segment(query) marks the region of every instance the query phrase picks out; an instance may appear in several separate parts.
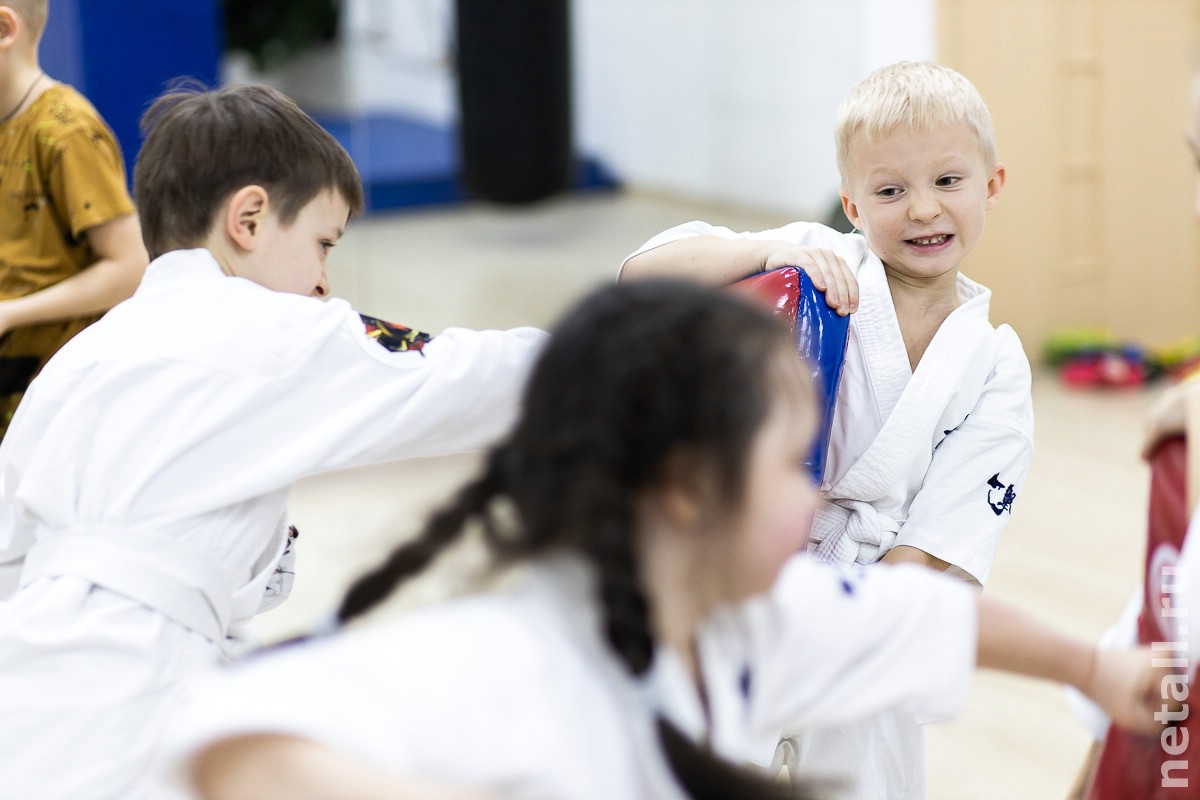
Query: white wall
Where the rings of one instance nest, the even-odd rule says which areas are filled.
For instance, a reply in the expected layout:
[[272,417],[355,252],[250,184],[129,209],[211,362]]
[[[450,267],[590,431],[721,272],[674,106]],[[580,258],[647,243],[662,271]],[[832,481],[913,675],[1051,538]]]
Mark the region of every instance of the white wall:
[[307,109],[339,113],[366,111],[396,112],[443,125],[452,125],[457,116],[453,64],[453,0],[342,0],[343,14],[337,43],[308,51],[278,69],[265,73],[256,73],[248,59],[237,53],[227,55],[222,65],[222,81],[259,80],[279,87]]
[[342,36],[346,46],[350,76],[350,95],[357,106],[376,109],[398,109],[440,124],[451,124],[456,118],[456,101],[453,67],[454,4],[452,0],[343,0],[344,14]]
[[837,104],[854,83],[874,67],[902,58],[933,57],[933,0],[577,0],[574,4],[577,138],[582,150],[599,157],[627,182],[654,189],[818,218],[836,201],[838,185],[832,130]]
[[810,210],[822,205],[834,174],[823,155],[830,122],[829,107],[835,106],[857,65],[855,25],[857,21],[856,4],[784,0],[580,0],[575,4],[578,143],[584,151],[599,157],[628,182],[656,189],[763,207]]
[[860,77],[878,67],[901,60],[923,60],[936,58],[936,0],[862,0],[862,34],[859,41]]
[[[838,183],[832,138],[833,117],[840,98],[871,68],[903,58],[934,57],[934,0],[572,0],[575,137],[580,151],[600,159],[628,185],[810,217],[821,217],[836,199]],[[312,55],[289,67],[282,85],[303,104],[326,109],[399,111],[442,124],[452,124],[456,114],[452,63],[453,0],[346,0],[341,47]]]

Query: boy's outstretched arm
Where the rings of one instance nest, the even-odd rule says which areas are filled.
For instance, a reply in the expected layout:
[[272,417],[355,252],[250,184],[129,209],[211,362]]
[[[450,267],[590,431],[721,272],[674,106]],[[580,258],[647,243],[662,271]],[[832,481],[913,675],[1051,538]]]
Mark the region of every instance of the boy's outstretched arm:
[[99,259],[76,274],[38,292],[0,303],[0,334],[21,326],[88,315],[105,311],[130,296],[138,285],[148,262],[137,217],[131,213],[88,229],[85,234],[92,249]]
[[1147,648],[1128,650],[1103,650],[1063,634],[1011,605],[981,595],[979,600],[977,666],[997,669],[1074,686],[1101,706],[1118,726],[1143,734],[1157,734],[1163,729],[1162,712],[1175,709],[1178,703],[1161,695],[1160,682],[1167,672],[1153,666],[1151,651]]
[[859,297],[856,278],[843,259],[828,249],[799,245],[774,239],[729,239],[713,236],[691,236],[663,244],[629,258],[623,265],[617,280],[626,280],[653,277],[687,278],[711,285],[725,285],[755,274],[786,266],[797,266],[807,273],[817,289],[825,292],[827,304],[843,315],[857,311]]

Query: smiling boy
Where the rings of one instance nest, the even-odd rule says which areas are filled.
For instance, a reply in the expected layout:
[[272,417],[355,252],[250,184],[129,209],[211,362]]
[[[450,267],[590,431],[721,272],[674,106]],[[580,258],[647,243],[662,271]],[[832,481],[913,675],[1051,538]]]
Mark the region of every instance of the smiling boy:
[[546,335],[529,327],[501,332],[452,329],[414,349],[394,352],[366,334],[362,318],[342,300],[330,300],[325,258],[363,202],[358,172],[342,147],[292,102],[267,86],[242,85],[210,92],[172,91],[152,105],[144,123],[148,133],[135,170],[135,187],[147,249],[154,259],[135,294],[69,343],[33,382],[0,449],[0,561],[24,558],[20,590],[0,607],[0,752],[0,794],[15,798],[143,797],[147,769],[166,721],[186,693],[190,675],[220,659],[228,636],[257,612],[289,540],[287,501],[292,485],[303,476],[356,465],[475,449],[502,435],[515,416],[520,386]]
[[[988,322],[990,292],[958,271],[982,236],[986,212],[996,205],[1006,179],[1005,167],[997,161],[990,114],[974,86],[954,70],[926,62],[901,62],[876,70],[853,89],[837,111],[836,138],[843,210],[858,230],[846,235],[818,223],[799,222],[764,232],[738,233],[702,222],[690,222],[659,234],[624,261],[620,279],[670,273],[721,284],[789,264],[806,269],[831,306],[853,316],[809,551],[821,558],[848,564],[916,562],[982,585],[986,582],[999,536],[1022,489],[1032,453],[1031,375],[1028,360],[1014,331]],[[793,774],[822,770],[857,777],[857,798],[924,798],[923,736],[913,720],[887,719],[868,732],[860,726],[803,733],[782,745],[778,758],[788,761]]]

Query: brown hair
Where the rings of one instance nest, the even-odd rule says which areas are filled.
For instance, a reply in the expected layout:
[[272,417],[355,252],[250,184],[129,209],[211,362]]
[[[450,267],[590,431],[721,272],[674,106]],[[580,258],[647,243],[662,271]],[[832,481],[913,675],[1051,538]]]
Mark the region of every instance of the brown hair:
[[134,189],[145,244],[152,259],[170,250],[199,246],[206,240],[221,204],[242,186],[261,185],[268,192],[283,224],[288,225],[315,196],[328,189],[339,193],[355,216],[364,208],[361,180],[351,158],[338,141],[281,92],[261,84],[242,84],[210,91],[195,82],[185,81],[171,87],[153,103],[140,122],[145,139],[135,165]]
[[48,0],[0,0],[0,5],[7,6],[15,11],[31,32],[33,41],[38,40],[44,31],[48,10]]

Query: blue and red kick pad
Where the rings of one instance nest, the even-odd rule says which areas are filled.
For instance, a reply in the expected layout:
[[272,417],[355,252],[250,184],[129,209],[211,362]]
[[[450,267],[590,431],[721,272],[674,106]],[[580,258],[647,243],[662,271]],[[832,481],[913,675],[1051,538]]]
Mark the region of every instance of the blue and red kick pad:
[[824,292],[816,289],[805,272],[797,267],[784,267],[740,280],[729,287],[732,291],[743,294],[766,305],[785,321],[792,332],[798,353],[810,367],[817,393],[821,417],[810,456],[805,461],[817,486],[822,482],[835,402],[845,357],[850,316],[840,316],[826,302]]

